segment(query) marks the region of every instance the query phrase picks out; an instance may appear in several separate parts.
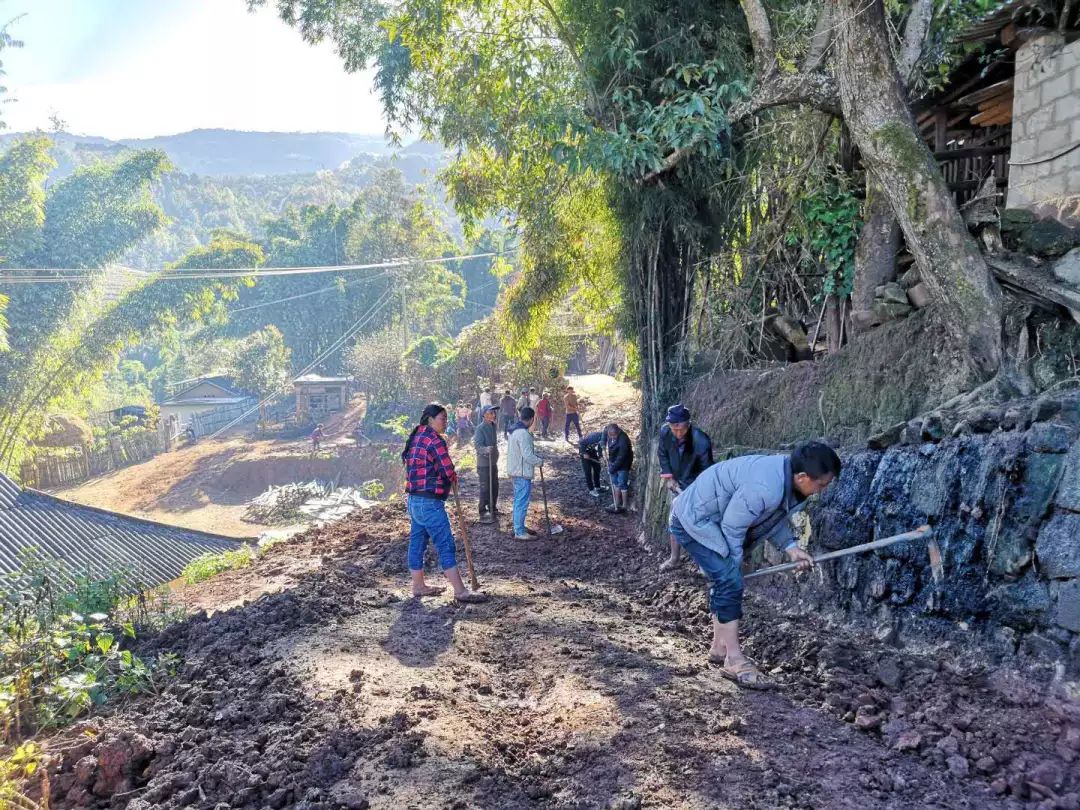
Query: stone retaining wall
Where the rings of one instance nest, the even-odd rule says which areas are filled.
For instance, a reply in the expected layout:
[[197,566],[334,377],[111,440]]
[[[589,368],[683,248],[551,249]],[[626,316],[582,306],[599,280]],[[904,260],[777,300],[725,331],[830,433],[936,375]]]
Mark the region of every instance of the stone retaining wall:
[[[825,564],[819,571],[798,577],[774,577],[767,587],[777,598],[816,612],[834,610],[873,621],[883,635],[903,634],[905,627],[920,626],[920,635],[976,632],[1014,652],[1063,661],[1074,676],[1080,671],[1080,399],[1055,402],[1063,407],[1048,420],[1027,426],[1022,419],[1014,429],[959,436],[936,443],[900,444],[884,450],[863,450],[846,455],[843,475],[809,511],[815,552],[847,547],[932,524],[945,559],[945,585],[939,591],[932,580],[925,544],[914,542]],[[760,549],[750,559],[764,563]]]

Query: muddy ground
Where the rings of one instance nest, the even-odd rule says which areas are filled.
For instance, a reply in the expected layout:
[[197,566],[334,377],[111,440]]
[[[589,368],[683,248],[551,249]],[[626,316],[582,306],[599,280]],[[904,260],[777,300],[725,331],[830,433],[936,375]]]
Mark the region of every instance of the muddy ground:
[[[658,577],[659,556],[641,549],[633,516],[611,518],[583,490],[576,455],[562,443],[546,444],[552,518],[567,529],[560,537],[525,544],[469,521],[480,576],[491,603],[458,607],[447,598],[409,599],[404,559],[408,523],[401,504],[388,504],[270,550],[254,567],[200,586],[197,605],[217,612],[196,614],[143,645],[144,656],[166,651],[183,656],[179,674],[155,695],[90,720],[52,741],[52,806],[118,808],[545,808],[1080,808],[1080,708],[1051,677],[999,668],[966,652],[898,649],[857,630],[786,614],[751,593],[745,622],[749,650],[779,685],[770,692],[740,691],[705,662],[708,626],[703,581],[690,569]],[[475,474],[468,474],[463,495],[472,516]],[[536,508],[531,523],[542,527],[542,509]]]

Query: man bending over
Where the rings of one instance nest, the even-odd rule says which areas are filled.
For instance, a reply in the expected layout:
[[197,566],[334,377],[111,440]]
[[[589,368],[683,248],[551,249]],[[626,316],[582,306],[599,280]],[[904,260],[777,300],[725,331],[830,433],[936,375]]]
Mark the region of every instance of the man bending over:
[[745,543],[764,537],[785,553],[791,561],[800,563],[799,571],[813,566],[813,558],[796,544],[789,518],[804,507],[808,498],[824,490],[841,471],[841,461],[834,451],[823,443],[811,442],[798,447],[791,455],[750,455],[718,463],[707,469],[673,501],[669,530],[711,581],[709,593],[713,635],[708,661],[722,666],[721,674],[743,687],[760,688],[767,686],[759,670],[743,655],[738,638],[738,621],[742,616],[743,581],[741,567]]

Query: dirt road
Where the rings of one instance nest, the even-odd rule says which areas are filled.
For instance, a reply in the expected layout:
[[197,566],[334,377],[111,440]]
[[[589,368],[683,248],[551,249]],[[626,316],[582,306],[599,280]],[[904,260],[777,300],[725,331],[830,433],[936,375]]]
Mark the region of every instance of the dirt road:
[[236,537],[252,537],[267,529],[284,529],[243,520],[249,501],[271,485],[318,480],[357,483],[377,476],[386,463],[378,462],[378,448],[356,448],[348,436],[363,414],[363,402],[356,399],[348,410],[326,419],[324,451],[320,456],[313,456],[307,437],[290,440],[255,438],[246,425],[215,439],[206,438],[193,445],[162,454],[146,461],[56,492],[58,496],[89,505],[198,530]]
[[[742,692],[707,665],[703,582],[690,568],[662,578],[636,542],[633,518],[611,518],[583,490],[576,454],[560,442],[548,444],[552,516],[568,530],[558,538],[518,544],[489,526],[470,524],[480,576],[492,602],[463,608],[442,597],[420,600],[407,597],[404,558],[408,523],[401,503],[385,505],[273,549],[253,567],[199,586],[198,605],[250,603],[174,625],[142,650],[183,655],[180,673],[160,694],[86,723],[54,742],[53,806],[152,808],[488,808],[913,808],[1080,807],[1077,760],[1080,755],[1080,710],[1054,686],[951,657],[945,650],[926,657],[750,599],[747,624],[749,650],[780,685],[772,692]],[[470,505],[476,489],[467,475],[465,496]],[[271,578],[282,587],[276,594],[262,591]]]

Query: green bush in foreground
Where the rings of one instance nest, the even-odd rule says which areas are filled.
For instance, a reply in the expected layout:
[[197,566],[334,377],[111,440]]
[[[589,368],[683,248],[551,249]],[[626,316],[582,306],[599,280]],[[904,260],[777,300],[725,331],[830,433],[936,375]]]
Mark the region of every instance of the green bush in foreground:
[[0,742],[16,741],[37,730],[60,727],[113,697],[156,690],[158,672],[171,669],[174,661],[147,662],[135,656],[129,649],[138,632],[173,621],[180,613],[168,606],[160,595],[148,594],[127,571],[103,577],[80,577],[72,588],[70,578],[56,562],[27,557],[21,570],[6,577],[0,600]]
[[255,558],[255,553],[252,547],[247,544],[238,550],[204,554],[191,561],[184,569],[182,575],[187,584],[195,584],[206,580],[222,572],[241,568],[251,565]]

